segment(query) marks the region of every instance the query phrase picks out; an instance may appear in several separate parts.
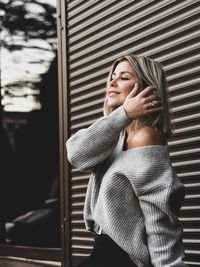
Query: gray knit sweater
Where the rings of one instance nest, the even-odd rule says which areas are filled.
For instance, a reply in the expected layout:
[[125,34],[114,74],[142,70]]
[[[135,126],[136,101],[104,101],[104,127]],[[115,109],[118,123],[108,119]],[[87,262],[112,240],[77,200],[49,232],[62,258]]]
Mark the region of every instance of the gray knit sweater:
[[183,261],[184,253],[182,241],[182,229],[179,221],[177,217],[177,213],[180,208],[184,195],[184,187],[179,180],[170,163],[167,146],[158,145],[134,148],[123,151],[124,135],[123,129],[131,123],[122,106],[109,115],[98,120],[86,129],[82,129],[72,136],[67,142],[67,148],[68,158],[72,165],[81,170],[90,170],[92,173],[88,185],[84,209],[84,218],[87,230],[93,231],[94,222],[101,226],[104,232],[108,234],[119,246],[127,252],[134,263],[138,266],[143,267],[147,267],[152,265],[156,267],[186,267]]

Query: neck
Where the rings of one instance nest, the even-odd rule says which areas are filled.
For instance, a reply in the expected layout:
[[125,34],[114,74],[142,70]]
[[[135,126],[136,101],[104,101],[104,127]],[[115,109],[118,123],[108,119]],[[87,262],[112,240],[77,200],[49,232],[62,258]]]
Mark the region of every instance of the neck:
[[125,131],[127,138],[130,137],[135,134],[135,133],[140,127],[140,125],[139,120],[134,120],[130,125],[125,128]]

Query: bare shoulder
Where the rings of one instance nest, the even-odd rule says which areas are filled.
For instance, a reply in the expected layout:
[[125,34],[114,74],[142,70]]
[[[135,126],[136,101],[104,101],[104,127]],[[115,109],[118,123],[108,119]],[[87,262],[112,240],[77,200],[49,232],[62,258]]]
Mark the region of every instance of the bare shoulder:
[[134,147],[138,147],[156,145],[165,145],[166,142],[164,136],[162,132],[153,128],[149,126],[145,126],[138,130],[134,135],[132,139],[132,143],[131,146]]

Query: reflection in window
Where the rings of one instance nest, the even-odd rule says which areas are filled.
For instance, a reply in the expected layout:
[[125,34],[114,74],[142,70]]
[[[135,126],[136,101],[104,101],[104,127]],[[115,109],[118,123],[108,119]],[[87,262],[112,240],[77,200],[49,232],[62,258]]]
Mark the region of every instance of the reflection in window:
[[1,0],[0,7],[1,31],[1,81],[0,154],[0,242],[9,244],[52,247],[59,247],[59,192],[58,175],[59,162],[58,155],[58,92],[56,42],[56,0]]

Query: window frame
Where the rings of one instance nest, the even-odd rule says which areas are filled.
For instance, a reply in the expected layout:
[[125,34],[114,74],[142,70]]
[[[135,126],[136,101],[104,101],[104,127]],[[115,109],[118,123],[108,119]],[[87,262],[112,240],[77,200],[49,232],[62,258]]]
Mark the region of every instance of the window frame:
[[67,124],[67,56],[66,37],[67,39],[66,28],[66,14],[65,10],[66,6],[65,0],[57,0],[57,20],[58,62],[58,104],[59,108],[58,112],[59,116],[59,171],[60,193],[60,221],[61,237],[60,248],[33,247],[29,246],[20,246],[12,245],[0,244],[0,262],[6,260],[6,261],[19,262],[19,259],[31,263],[41,266],[42,261],[46,260],[51,262],[49,266],[54,265],[54,262],[60,263],[62,267],[66,266],[69,267],[70,265],[70,248],[69,243],[70,237],[70,220],[66,220],[70,217],[69,202],[70,199],[68,190],[69,190],[68,176],[67,165],[67,161],[65,145],[68,129]]

